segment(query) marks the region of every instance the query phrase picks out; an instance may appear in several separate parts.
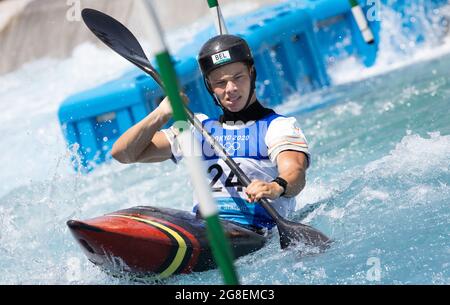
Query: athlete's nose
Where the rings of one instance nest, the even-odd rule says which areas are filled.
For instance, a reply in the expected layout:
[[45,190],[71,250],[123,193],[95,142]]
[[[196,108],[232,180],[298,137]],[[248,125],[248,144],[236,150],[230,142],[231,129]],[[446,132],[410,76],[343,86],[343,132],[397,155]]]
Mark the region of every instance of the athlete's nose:
[[232,81],[228,81],[225,89],[227,94],[232,94],[236,92],[237,92],[237,88],[236,84]]

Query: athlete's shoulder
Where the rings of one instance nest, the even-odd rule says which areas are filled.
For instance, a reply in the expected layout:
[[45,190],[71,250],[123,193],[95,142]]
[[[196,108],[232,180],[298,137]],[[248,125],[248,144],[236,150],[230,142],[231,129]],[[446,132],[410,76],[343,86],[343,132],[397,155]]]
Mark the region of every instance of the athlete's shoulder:
[[262,123],[261,122],[269,123],[268,124],[270,125],[273,120],[278,119],[276,118],[283,116],[277,113],[273,110],[268,108],[265,108],[266,112],[262,117],[255,121]]
[[300,128],[297,119],[294,117],[289,117],[275,113],[271,119],[271,125],[272,129],[282,128],[286,128],[293,129],[295,130]]
[[274,163],[279,153],[286,150],[291,150],[305,153],[308,159],[308,167],[309,165],[310,155],[307,140],[295,117],[291,117],[279,116],[273,120],[269,126],[265,139],[270,158]]
[[267,145],[270,149],[281,144],[298,144],[307,149],[307,141],[305,136],[296,118],[292,117],[279,116],[274,118],[268,128],[265,140]]

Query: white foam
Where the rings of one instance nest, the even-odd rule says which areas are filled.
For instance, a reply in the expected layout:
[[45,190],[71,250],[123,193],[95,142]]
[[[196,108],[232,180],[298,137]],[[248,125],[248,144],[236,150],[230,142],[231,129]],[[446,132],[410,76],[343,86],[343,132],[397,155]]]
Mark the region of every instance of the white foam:
[[333,85],[338,85],[358,81],[399,69],[406,66],[440,57],[446,54],[450,53],[450,37],[448,36],[441,39],[435,36],[435,25],[425,21],[421,24],[429,26],[425,29],[426,33],[427,41],[421,44],[416,44],[413,38],[405,37],[401,35],[402,31],[401,25],[402,21],[398,14],[387,7],[382,7],[382,19],[380,33],[380,42],[376,62],[372,67],[366,67],[356,58],[352,56],[335,62],[328,70]]
[[361,192],[361,194],[366,200],[370,201],[377,200],[384,201],[388,199],[389,199],[390,196],[389,193],[388,193],[378,190],[373,189],[369,187],[365,187]]
[[437,170],[447,172],[450,170],[450,136],[443,136],[438,132],[431,132],[428,139],[416,134],[410,134],[405,136],[388,155],[378,160],[371,162],[365,166],[364,173],[368,174],[375,171],[383,177],[387,177],[397,175],[421,176],[431,174]]
[[345,213],[345,209],[343,208],[334,208],[327,212],[327,215],[331,218],[336,219],[340,219],[344,217]]
[[316,178],[314,181],[310,182],[308,181],[304,189],[296,198],[296,210],[300,209],[304,207],[309,204],[311,204],[331,198],[337,191],[326,184],[320,178]]
[[334,113],[338,116],[340,116],[344,114],[349,113],[354,116],[358,116],[361,115],[363,107],[363,106],[355,102],[351,101],[341,105],[338,105],[332,109]]
[[75,49],[71,58],[65,60],[43,59],[24,65],[18,70],[0,77],[0,103],[2,107],[0,114],[0,131],[3,135],[0,141],[2,152],[0,159],[2,166],[0,173],[0,196],[8,189],[29,183],[33,180],[51,179],[59,161],[66,156],[65,142],[62,136],[57,116],[57,110],[62,101],[70,95],[93,87],[118,77],[131,67],[129,63],[109,50],[100,49],[91,44],[83,44]]

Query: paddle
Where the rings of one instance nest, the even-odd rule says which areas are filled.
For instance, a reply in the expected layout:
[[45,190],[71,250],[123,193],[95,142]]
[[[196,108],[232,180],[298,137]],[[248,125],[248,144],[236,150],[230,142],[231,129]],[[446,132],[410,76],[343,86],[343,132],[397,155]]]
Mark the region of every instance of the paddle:
[[[83,20],[91,31],[101,40],[112,49],[148,74],[163,88],[163,84],[158,73],[152,66],[139,43],[133,34],[122,24],[113,18],[101,12],[91,9],[83,9],[82,14]],[[275,209],[267,199],[263,198],[259,202],[268,213],[274,220],[278,228],[281,248],[286,248],[291,245],[300,241],[308,245],[316,246],[322,249],[327,248],[330,242],[329,238],[319,231],[309,226],[284,219]],[[203,127],[201,123],[187,107],[186,108],[189,120],[193,125],[205,138],[215,151],[230,168],[232,171],[245,187],[249,185],[251,181],[235,162],[229,157],[224,149]]]

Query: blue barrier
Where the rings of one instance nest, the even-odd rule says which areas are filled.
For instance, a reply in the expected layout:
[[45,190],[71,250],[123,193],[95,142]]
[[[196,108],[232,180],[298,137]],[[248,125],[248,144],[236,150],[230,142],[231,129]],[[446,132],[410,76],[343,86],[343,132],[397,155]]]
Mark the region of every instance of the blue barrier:
[[[375,61],[378,49],[380,22],[375,20],[369,22],[370,27],[375,37],[375,43],[370,45],[365,42],[358,28],[355,20],[351,12],[348,1],[334,1],[332,6],[330,6],[330,1],[322,0],[311,0],[307,1],[302,1],[304,8],[308,10],[314,21],[314,26],[322,55],[327,66],[332,66],[336,61],[353,55],[360,59],[361,63],[368,67],[373,65]],[[359,1],[364,11],[368,16],[368,11],[371,7],[363,3],[367,1]]]
[[[272,107],[281,103],[285,98],[294,93],[306,93],[330,85],[327,69],[337,60],[351,56],[357,56],[366,67],[372,65],[376,59],[380,26],[379,22],[369,22],[377,42],[369,46],[365,43],[353,17],[347,0],[297,0],[268,7],[226,21],[230,32],[244,37],[248,42],[254,55],[257,74],[257,96],[266,105]],[[73,95],[63,102],[59,110],[59,119],[69,147],[74,148],[78,147],[75,168],[84,172],[92,170],[96,165],[109,160],[111,147],[120,135],[155,109],[164,96],[163,92],[150,77],[135,69],[119,79],[88,91]],[[210,27],[196,35],[192,42],[181,49],[175,54],[176,68],[183,90],[191,100],[190,108],[195,112],[201,112],[211,116],[218,116],[221,112],[212,100],[206,89],[195,58],[201,46],[206,40],[215,35],[215,29]],[[371,7],[363,6],[366,13]]]
[[74,157],[74,168],[83,172],[92,170],[96,165],[110,159],[110,151],[117,138],[133,125],[143,119],[155,107],[148,95],[162,95],[161,89],[154,85],[144,89],[141,73],[132,72],[126,77],[106,84],[91,90],[71,96],[61,105],[58,114],[62,129],[68,145],[71,150],[76,150],[79,156],[79,162],[75,162],[78,158]]

